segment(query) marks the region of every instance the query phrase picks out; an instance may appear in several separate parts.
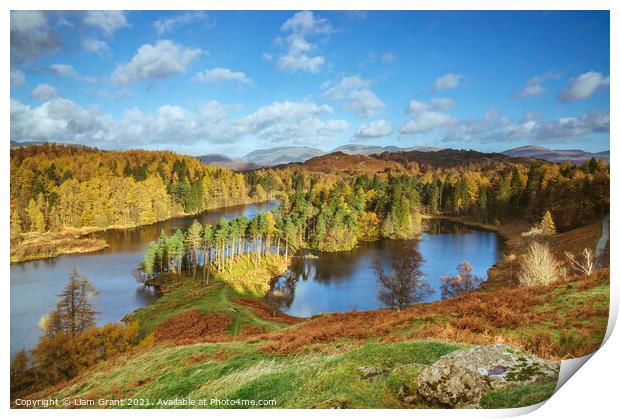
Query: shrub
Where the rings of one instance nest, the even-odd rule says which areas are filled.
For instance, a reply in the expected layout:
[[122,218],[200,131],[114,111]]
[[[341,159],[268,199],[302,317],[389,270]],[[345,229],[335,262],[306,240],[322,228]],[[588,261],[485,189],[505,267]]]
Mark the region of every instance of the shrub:
[[526,286],[547,285],[555,281],[561,277],[565,276],[565,270],[555,258],[547,245],[538,242],[534,242],[529,245],[528,250],[522,261],[518,277],[521,286]]
[[441,294],[442,299],[455,297],[474,290],[474,289],[478,288],[483,279],[473,274],[473,267],[467,262],[462,262],[457,268],[458,274],[455,276],[442,276]]
[[589,248],[585,248],[582,253],[576,256],[569,252],[564,252],[571,266],[576,273],[583,275],[589,276],[593,273],[595,260],[593,253]]

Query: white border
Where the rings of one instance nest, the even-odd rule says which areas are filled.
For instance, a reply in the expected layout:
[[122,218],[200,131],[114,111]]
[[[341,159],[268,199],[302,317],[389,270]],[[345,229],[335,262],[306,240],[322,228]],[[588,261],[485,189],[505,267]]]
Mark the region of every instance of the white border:
[[[610,10],[611,28],[610,74],[618,68],[619,2],[610,0],[501,0],[460,0],[408,1],[384,0],[380,1],[362,0],[353,1],[315,0],[264,1],[237,0],[200,2],[196,0],[130,0],[99,0],[88,2],[73,0],[42,1],[38,0],[4,0],[2,4],[0,39],[4,61],[0,71],[3,81],[0,85],[3,136],[2,145],[2,179],[0,189],[4,198],[0,211],[3,229],[0,257],[7,273],[9,265],[9,172],[10,162],[8,141],[10,134],[9,52],[10,48],[9,35],[10,21],[9,10],[48,10],[113,9],[136,10],[150,9],[175,10],[193,9],[202,10],[422,10]],[[617,334],[611,334],[606,344],[588,360],[587,367],[580,370],[540,409],[473,410],[362,410],[324,411],[304,410],[302,414],[310,418],[321,417],[351,417],[387,415],[394,417],[503,417],[519,415],[535,410],[530,417],[536,418],[609,417],[612,411],[617,411],[617,384],[620,372],[618,357],[620,353],[620,341]],[[84,417],[99,417],[110,415],[109,411],[8,410],[9,388],[10,283],[8,274],[3,276],[3,303],[2,329],[5,337],[1,349],[4,361],[0,362],[4,403],[0,409],[15,417],[38,417],[44,415],[49,418]],[[258,418],[284,418],[301,412],[288,410],[254,411],[195,411],[173,412],[188,417],[242,417],[246,413]],[[610,100],[611,124],[611,162],[617,162],[615,124],[619,119],[617,90],[613,84]],[[611,237],[618,237],[616,222],[619,211],[615,203],[617,170],[612,164],[612,196]],[[170,415],[167,410],[150,411],[141,410],[111,413],[125,417],[165,417]],[[619,288],[617,280],[612,282],[611,301],[611,324],[617,317]],[[612,272],[617,272],[619,261],[612,246],[611,261]]]

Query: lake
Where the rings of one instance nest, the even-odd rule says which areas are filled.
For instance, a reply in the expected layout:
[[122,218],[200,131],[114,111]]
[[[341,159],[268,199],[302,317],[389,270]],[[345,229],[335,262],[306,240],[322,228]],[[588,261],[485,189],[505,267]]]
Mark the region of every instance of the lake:
[[442,220],[428,221],[426,230],[419,240],[383,240],[372,242],[362,242],[352,251],[333,253],[304,251],[305,257],[295,258],[290,270],[286,275],[279,279],[279,285],[288,289],[290,294],[281,310],[295,316],[306,317],[325,312],[338,312],[382,308],[383,304],[378,299],[379,287],[377,277],[373,269],[373,261],[377,259],[382,262],[389,273],[392,258],[401,258],[413,248],[418,251],[424,260],[420,269],[434,293],[420,301],[432,301],[442,298],[439,289],[441,282],[441,277],[445,275],[455,275],[457,267],[460,263],[466,261],[473,267],[473,274],[486,279],[488,269],[504,256],[504,242],[495,232],[472,228],[459,223]]
[[[158,238],[162,229],[168,234],[180,228],[187,228],[195,218],[202,223],[216,223],[222,216],[230,219],[242,215],[252,218],[257,214],[276,208],[278,201],[240,206],[208,211],[199,215],[173,219],[147,226],[126,230],[111,230],[99,233],[111,246],[97,252],[78,255],[66,255],[55,258],[12,264],[10,274],[11,296],[11,357],[20,349],[35,345],[40,334],[38,323],[42,316],[54,308],[58,294],[65,286],[74,267],[91,280],[100,293],[95,301],[99,324],[119,321],[127,314],[156,300],[157,296],[150,288],[144,287],[134,279],[133,272],[142,260],[144,252],[149,242]],[[355,250],[337,253],[301,252],[318,258],[296,257],[287,277],[294,290],[283,311],[296,316],[306,317],[323,312],[362,310],[379,308],[377,280],[372,268],[372,261],[377,258],[386,263],[414,246],[424,259],[422,270],[431,286],[437,290],[441,275],[455,274],[457,265],[465,260],[473,266],[475,275],[486,277],[486,270],[503,257],[503,241],[493,232],[475,229],[456,223],[444,221],[432,221],[419,241],[390,241],[362,242]],[[440,295],[437,291],[425,300],[439,299]]]
[[72,270],[76,268],[84,275],[90,278],[99,293],[95,303],[98,313],[98,324],[102,325],[111,321],[118,322],[127,314],[154,301],[158,297],[151,288],[144,287],[135,280],[133,272],[142,260],[146,248],[149,242],[158,238],[162,229],[169,234],[180,228],[187,228],[195,218],[202,223],[216,223],[221,217],[232,218],[243,215],[251,218],[258,214],[278,207],[277,200],[265,203],[231,207],[207,211],[198,215],[172,219],[147,226],[125,230],[110,230],[97,234],[106,239],[109,246],[101,251],[85,254],[64,255],[54,258],[31,261],[14,264],[10,266],[11,308],[11,357],[22,348],[35,346],[40,334],[38,323],[42,316],[53,309],[58,299],[57,295],[66,285]]

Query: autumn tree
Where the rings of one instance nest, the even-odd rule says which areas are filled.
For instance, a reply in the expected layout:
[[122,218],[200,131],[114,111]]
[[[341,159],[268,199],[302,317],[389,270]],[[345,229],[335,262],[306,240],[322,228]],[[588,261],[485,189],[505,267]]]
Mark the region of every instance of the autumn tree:
[[189,251],[189,256],[191,261],[192,267],[192,277],[195,278],[197,268],[198,258],[198,253],[201,247],[203,236],[204,231],[202,225],[196,220],[194,220],[188,229],[185,239],[186,244]]
[[76,336],[94,325],[96,320],[96,312],[91,301],[96,297],[98,293],[88,278],[80,274],[76,268],[72,272],[68,283],[62,292],[58,295],[60,299],[54,311],[48,314],[49,320],[45,326],[47,334],[55,336],[61,332],[66,332],[73,336]]
[[553,235],[556,233],[556,229],[554,221],[552,216],[549,210],[547,210],[544,214],[541,220],[540,225],[541,231],[542,229],[543,234],[548,235]]
[[403,307],[419,302],[434,292],[425,279],[421,269],[423,259],[417,248],[417,243],[413,243],[407,248],[402,256],[395,256],[391,262],[391,272],[386,272],[383,263],[380,259],[373,260],[373,268],[378,280],[380,288],[378,298],[386,307],[400,311]]
[[455,297],[474,290],[479,287],[479,286],[483,279],[473,274],[473,267],[467,262],[463,262],[457,266],[457,275],[453,276],[441,276],[441,298],[444,299]]

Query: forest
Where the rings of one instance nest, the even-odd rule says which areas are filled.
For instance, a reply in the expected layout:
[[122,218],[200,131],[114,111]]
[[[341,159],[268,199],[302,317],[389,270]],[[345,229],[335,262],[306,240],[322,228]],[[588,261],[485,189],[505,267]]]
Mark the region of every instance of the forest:
[[254,188],[249,185],[243,175],[224,169],[207,166],[195,158],[167,151],[103,151],[91,148],[60,145],[51,143],[39,146],[11,149],[11,239],[18,242],[22,232],[35,232],[58,231],[68,228],[94,227],[105,228],[114,226],[126,228],[149,224],[183,214],[194,214],[208,209],[262,200],[269,198],[260,188]]
[[222,219],[214,226],[195,223],[186,231],[179,230],[169,237],[164,234],[149,246],[143,264],[144,273],[149,277],[161,272],[182,272],[184,267],[195,276],[197,264],[203,266],[203,277],[208,271],[207,266],[214,261],[218,272],[231,267],[237,256],[253,251],[259,259],[262,253],[284,254],[287,259],[290,252],[303,248],[321,251],[340,251],[353,249],[358,242],[381,239],[409,239],[419,234],[423,228],[422,217],[441,214],[474,216],[480,223],[500,224],[520,219],[535,223],[548,213],[558,231],[565,231],[585,224],[601,216],[609,204],[609,169],[600,161],[592,160],[581,166],[538,163],[528,166],[517,164],[480,171],[471,168],[430,170],[416,175],[384,173],[332,179],[320,173],[268,169],[245,175],[255,184],[272,193],[274,184],[284,185],[283,179],[291,179],[290,192],[280,194],[281,207],[251,220],[241,217],[230,220]]
[[[402,164],[399,171],[389,169],[375,173],[352,173],[345,177],[331,175],[300,165],[241,173],[205,165],[196,158],[167,151],[106,151],[53,144],[11,150],[11,238],[17,242],[23,232],[44,232],[89,226],[107,228],[112,226],[129,227],[149,224],[183,214],[195,214],[207,209],[282,197],[284,212],[298,230],[297,243],[309,243],[311,247],[324,250],[352,248],[357,240],[381,237],[409,237],[419,230],[416,219],[418,213],[436,214],[475,215],[483,222],[501,222],[520,217],[535,219],[550,209],[560,230],[572,228],[600,214],[609,203],[609,168],[601,161],[592,160],[581,166],[548,163],[531,159],[495,158],[493,154],[455,166],[447,165],[445,154],[425,153],[425,164],[404,160],[408,153],[384,153],[381,158],[392,158]],[[470,152],[453,152],[453,162],[468,158]]]

